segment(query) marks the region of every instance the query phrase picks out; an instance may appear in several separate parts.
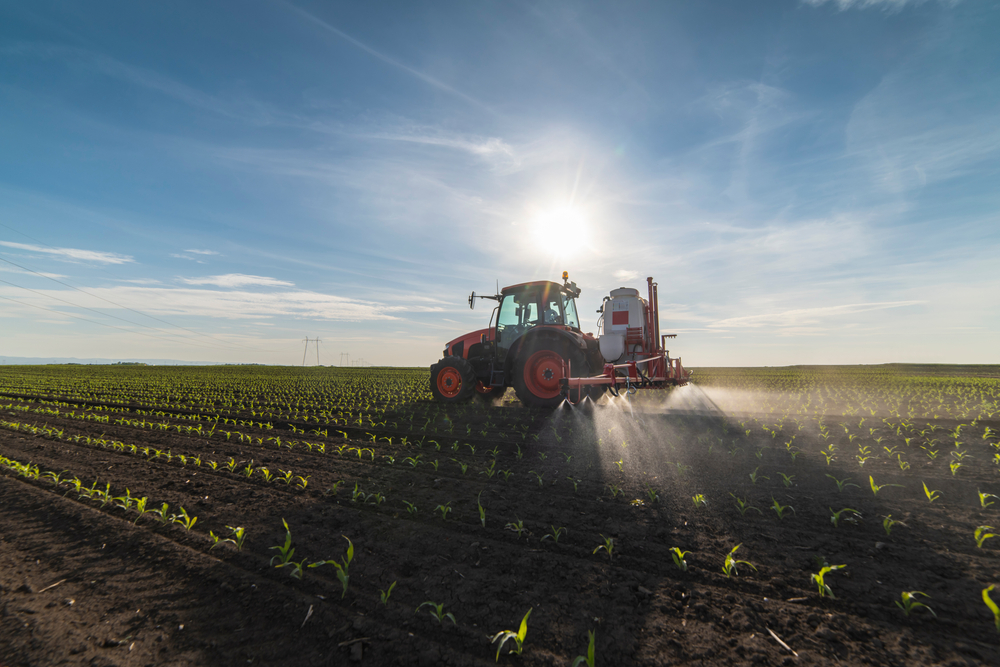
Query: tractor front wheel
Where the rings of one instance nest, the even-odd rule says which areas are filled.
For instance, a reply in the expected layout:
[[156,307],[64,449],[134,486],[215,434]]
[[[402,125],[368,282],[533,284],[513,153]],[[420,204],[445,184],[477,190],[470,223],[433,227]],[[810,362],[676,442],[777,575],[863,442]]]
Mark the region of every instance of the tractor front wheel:
[[449,356],[431,366],[430,388],[433,396],[436,400],[447,403],[453,403],[464,402],[471,398],[475,391],[476,379],[474,371],[470,363],[461,357]]
[[528,344],[522,349],[516,364],[514,383],[515,392],[522,403],[537,407],[549,408],[558,406],[563,401],[563,391],[559,381],[563,378],[563,363],[566,359],[570,362],[572,376],[586,375],[584,358],[581,353],[560,342],[541,340],[536,345]]

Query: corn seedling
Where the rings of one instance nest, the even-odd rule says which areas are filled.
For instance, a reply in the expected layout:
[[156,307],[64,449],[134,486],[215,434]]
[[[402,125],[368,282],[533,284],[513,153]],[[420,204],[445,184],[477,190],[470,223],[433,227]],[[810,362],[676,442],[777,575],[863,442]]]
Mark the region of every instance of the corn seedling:
[[529,471],[529,474],[531,474],[535,476],[540,487],[543,486],[543,474],[538,473],[535,471]]
[[848,521],[856,522],[856,518],[861,516],[860,512],[851,508],[844,508],[838,511],[831,510],[833,508],[828,508],[831,513],[830,521],[836,527],[838,527],[840,518],[843,513],[847,512],[851,513],[844,519]]
[[505,525],[505,530],[510,530],[517,533],[518,539],[528,530],[524,526],[522,520],[519,519],[515,522],[510,522]]
[[291,544],[292,539],[290,529],[285,519],[281,519],[286,531],[284,545],[278,545],[270,547],[271,550],[277,550],[280,554],[272,557],[270,564],[273,565],[275,560],[279,560],[279,565],[275,567],[281,567],[289,563],[295,551]]
[[246,533],[244,527],[235,527],[226,525],[226,528],[230,530],[233,538],[229,539],[235,546],[238,551],[242,550],[244,542],[246,538]]
[[435,507],[435,511],[441,512],[442,519],[446,521],[448,513],[452,511],[452,508],[450,507],[451,501],[442,505],[440,504]]
[[903,526],[907,525],[900,521],[892,519],[891,515],[886,515],[883,519],[883,524],[882,524],[887,536],[891,536],[891,532],[893,527],[897,525],[903,525]]
[[[646,484],[646,493],[650,503],[658,502],[660,498],[657,492],[648,484]],[[576,489],[575,482],[574,484],[574,492]]]
[[984,602],[993,614],[997,632],[1000,633],[1000,607],[991,599],[989,592],[995,588],[995,584],[991,584],[990,586],[982,590],[982,598]]
[[978,548],[982,548],[983,543],[988,539],[995,537],[997,535],[985,532],[994,528],[991,526],[982,525],[977,527],[974,532],[974,537]]
[[695,507],[702,507],[707,506],[707,501],[704,495],[699,493],[692,496],[692,501]]
[[772,497],[772,504],[771,508],[777,515],[779,519],[783,519],[787,511],[795,512],[794,508],[789,505],[782,506],[778,501]]
[[836,597],[829,586],[825,581],[825,575],[836,570],[842,569],[847,565],[843,565],[826,566],[822,567],[819,573],[811,575],[811,581],[817,585],[817,591],[820,597],[830,597],[836,599]]
[[689,551],[684,551],[677,547],[672,547],[670,550],[671,556],[676,566],[682,571],[687,571],[688,567],[687,563],[685,559],[686,555],[690,553]]
[[529,608],[528,612],[524,616],[517,632],[510,630],[505,630],[498,633],[494,636],[491,643],[500,642],[496,654],[496,660],[498,663],[500,652],[508,640],[514,640],[515,647],[511,648],[509,652],[520,656],[523,650],[523,645],[527,632],[527,621],[533,608]]
[[787,475],[781,471],[777,473],[782,477],[782,481],[785,487],[790,487],[793,483],[795,475]]
[[940,494],[938,490],[930,490],[927,486],[925,482],[922,482],[924,491],[927,498],[932,503],[939,498]]
[[610,537],[605,537],[602,533],[601,536],[604,540],[604,544],[599,545],[593,550],[593,554],[597,554],[601,550],[606,551],[610,561],[613,556],[614,544],[614,540]]
[[595,631],[588,631],[589,642],[586,656],[577,656],[570,667],[578,667],[582,664],[584,664],[588,667],[595,667]]
[[443,612],[443,603],[439,604],[431,601],[427,601],[417,606],[415,613],[418,613],[423,607],[427,606],[431,607],[429,614],[442,625],[444,619],[448,619],[452,621],[453,625],[457,626],[457,622],[453,614],[449,612]]
[[320,561],[309,565],[310,568],[317,567],[324,565],[331,565],[337,569],[336,575],[342,586],[342,598],[346,596],[349,582],[349,568],[354,556],[354,547],[352,541],[347,537],[342,535],[348,542],[348,547],[345,556],[342,557],[340,561],[330,560]]
[[181,512],[170,517],[173,523],[177,523],[183,526],[186,530],[190,531],[193,527],[197,520],[197,517],[190,517],[185,509],[181,506]]
[[738,543],[726,556],[722,568],[723,571],[728,578],[737,573],[737,565],[746,565],[755,571],[758,569],[748,561],[740,560],[735,559],[735,552],[743,545]]
[[557,544],[562,534],[568,532],[565,527],[558,527],[551,525],[550,527],[552,532],[544,535],[541,539],[543,541],[546,539],[551,539]]
[[390,585],[387,590],[379,590],[381,603],[385,606],[390,598],[391,594],[397,583],[398,582],[394,581]]
[[902,488],[903,485],[897,484],[889,484],[877,485],[874,481],[872,476],[869,476],[870,485],[873,495],[877,495],[880,490],[887,487],[898,487]]
[[756,511],[760,514],[762,514],[761,510],[751,505],[746,499],[740,498],[736,496],[732,493],[729,494],[733,497],[735,501],[736,506],[742,516],[745,516],[746,512],[750,510]]
[[993,501],[986,500],[990,498],[996,499],[1000,499],[997,495],[988,493],[984,493],[977,489],[977,494],[982,508],[986,508],[994,504]]
[[757,483],[758,479],[769,479],[769,477],[762,475],[758,475],[759,466],[752,472],[748,474],[753,484]]
[[482,491],[477,496],[477,506],[479,514],[482,527],[486,528],[486,512],[480,501]]
[[931,597],[924,593],[919,591],[903,591],[901,594],[901,600],[894,602],[904,613],[908,618],[915,609],[923,608],[932,614],[936,618],[936,613],[926,604],[918,601],[916,596]]
[[412,516],[416,516],[418,509],[414,503],[404,500],[403,502],[408,512]]

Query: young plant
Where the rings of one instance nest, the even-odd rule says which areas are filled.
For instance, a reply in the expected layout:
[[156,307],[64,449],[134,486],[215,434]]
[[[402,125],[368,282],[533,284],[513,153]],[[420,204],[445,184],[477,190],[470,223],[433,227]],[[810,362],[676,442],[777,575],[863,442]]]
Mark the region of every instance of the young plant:
[[936,613],[926,604],[918,601],[916,596],[931,597],[924,593],[919,591],[903,591],[901,594],[901,601],[895,601],[895,603],[904,613],[908,617],[915,609],[924,608],[936,618]]
[[431,601],[426,601],[417,607],[415,613],[418,613],[423,607],[428,606],[432,608],[429,611],[430,615],[437,620],[439,624],[443,624],[443,620],[447,618],[452,621],[453,625],[457,626],[457,622],[453,614],[449,612],[443,612],[443,603],[439,604]]
[[494,636],[491,643],[500,642],[496,654],[496,661],[498,662],[501,650],[508,640],[514,640],[516,646],[510,649],[509,653],[515,654],[521,656],[523,649],[523,645],[527,632],[527,621],[533,608],[529,608],[528,612],[524,616],[517,632],[510,630],[505,630],[498,633]]
[[407,512],[412,516],[416,516],[418,509],[414,503],[404,500],[403,502],[406,506]]
[[282,519],[282,522],[286,530],[284,545],[278,545],[270,547],[271,550],[277,550],[280,554],[272,557],[270,564],[273,565],[275,560],[279,560],[279,564],[275,567],[282,567],[288,564],[295,551],[291,546],[291,533],[286,520]]
[[394,581],[390,585],[387,590],[379,590],[381,603],[386,606],[391,594],[397,583],[398,582]]
[[927,486],[925,482],[922,482],[924,491],[926,496],[931,503],[938,499],[940,494],[938,490],[930,490]]
[[786,512],[790,511],[795,514],[794,508],[789,505],[782,506],[778,501],[772,497],[772,504],[771,508],[777,515],[780,520],[784,518]]
[[[660,498],[657,492],[648,484],[646,484],[646,493],[650,503],[658,502]],[[576,488],[574,481],[574,492]]]
[[735,553],[743,544],[738,544],[726,555],[722,569],[726,576],[730,577],[735,574],[738,574],[737,569],[737,565],[746,565],[755,571],[758,569],[748,561],[738,560],[735,557]]
[[687,563],[685,559],[686,555],[690,553],[689,551],[684,551],[677,547],[672,547],[670,550],[671,556],[676,566],[682,571],[687,571],[688,567]]
[[987,498],[1000,499],[997,495],[988,493],[984,493],[977,489],[977,493],[981,504],[981,507],[985,509],[993,504],[993,501],[988,501]]
[[610,537],[605,537],[602,533],[601,535],[602,539],[604,539],[604,544],[599,545],[593,550],[593,554],[597,554],[601,550],[605,550],[609,558],[609,562],[613,556],[614,544],[614,540]]
[[762,475],[758,475],[759,465],[753,472],[749,473],[749,477],[754,485],[760,479],[769,479],[769,477]]
[[527,532],[527,528],[523,524],[522,520],[519,519],[515,522],[510,522],[505,525],[505,530],[510,530],[517,533],[519,539],[523,533]]
[[485,529],[486,526],[486,512],[480,501],[482,490],[477,496],[477,506],[480,518],[481,524]]
[[782,472],[777,472],[782,478],[783,483],[786,487],[790,487],[793,483],[795,475],[787,475]]
[[989,592],[995,588],[995,584],[991,584],[990,586],[982,590],[982,598],[984,602],[993,614],[994,616],[995,626],[998,633],[1000,633],[1000,608],[990,597]]
[[228,541],[232,541],[238,551],[242,550],[244,542],[246,538],[246,533],[244,527],[235,527],[226,525],[226,528],[230,530],[233,537]]
[[845,519],[856,523],[855,517],[859,517],[861,516],[860,512],[851,508],[844,508],[838,511],[831,510],[833,508],[828,508],[831,513],[830,521],[836,527],[838,527],[840,518],[843,513],[848,512],[850,513]]
[[758,514],[762,514],[761,510],[751,505],[746,499],[740,498],[736,496],[732,493],[729,494],[734,498],[736,506],[742,516],[745,516],[746,512],[750,510],[758,511]]
[[442,519],[446,521],[448,513],[452,511],[452,509],[450,506],[451,502],[449,501],[448,503],[441,505],[435,506],[435,511],[441,511]]
[[707,506],[707,501],[704,495],[699,493],[692,496],[692,501],[695,507],[702,507]]
[[197,520],[197,517],[191,517],[183,507],[181,507],[181,513],[171,516],[171,521],[182,525],[186,530],[190,531],[193,527]]
[[552,532],[544,535],[541,539],[543,541],[546,539],[551,539],[557,544],[562,534],[568,532],[565,527],[558,527],[551,525],[550,527]]
[[996,537],[997,535],[985,532],[994,528],[991,526],[981,525],[976,528],[974,532],[974,537],[978,548],[982,548],[983,543],[990,538]]
[[900,521],[892,519],[891,514],[887,515],[883,518],[883,524],[882,524],[887,536],[891,536],[892,528],[896,525],[903,525],[903,526],[907,525]]
[[822,567],[819,573],[811,575],[811,581],[817,585],[817,590],[820,597],[824,597],[828,596],[835,599],[836,598],[828,584],[825,581],[825,575],[829,573],[846,567],[846,565],[842,565],[826,566]]
[[843,480],[839,480],[832,475],[828,474],[826,476],[833,480],[836,484],[839,492],[843,492],[844,489],[849,486],[852,486],[856,488],[860,488],[859,485],[855,484],[849,482],[850,478],[844,478]]
[[352,541],[347,537],[342,535],[348,542],[348,547],[345,556],[342,556],[341,561],[330,560],[320,561],[309,565],[310,568],[317,567],[328,564],[336,568],[337,572],[336,575],[342,586],[342,598],[346,596],[349,582],[349,568],[354,556],[354,547]]
[[877,495],[878,491],[884,488],[889,487],[901,487],[904,485],[896,484],[889,484],[877,485],[874,481],[872,476],[869,476],[870,486],[873,492],[873,495]]
[[588,631],[589,643],[586,656],[577,656],[570,667],[578,667],[582,664],[584,664],[588,667],[595,667],[595,631]]

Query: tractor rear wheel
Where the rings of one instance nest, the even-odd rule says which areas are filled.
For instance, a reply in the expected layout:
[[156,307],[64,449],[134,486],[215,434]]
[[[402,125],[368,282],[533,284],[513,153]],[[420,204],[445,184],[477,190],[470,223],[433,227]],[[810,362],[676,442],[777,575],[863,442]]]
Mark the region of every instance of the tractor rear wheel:
[[586,375],[584,355],[563,342],[541,339],[526,344],[520,351],[519,358],[515,363],[514,384],[515,392],[522,403],[531,406],[549,408],[558,406],[564,398],[560,381],[563,377],[563,361],[570,361],[572,376]]
[[449,356],[431,366],[430,388],[433,396],[436,400],[447,403],[457,403],[469,400],[475,391],[476,379],[474,371],[470,363],[461,357]]

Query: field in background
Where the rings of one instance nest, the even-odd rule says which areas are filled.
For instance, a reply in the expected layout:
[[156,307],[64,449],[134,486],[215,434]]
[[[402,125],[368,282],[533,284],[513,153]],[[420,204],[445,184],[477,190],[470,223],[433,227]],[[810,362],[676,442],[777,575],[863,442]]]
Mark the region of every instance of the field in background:
[[[531,608],[523,655],[499,658],[509,664],[570,664],[595,632],[598,664],[813,664],[836,659],[852,664],[1000,664],[1000,634],[982,591],[998,579],[1000,516],[1000,366],[891,366],[697,369],[693,386],[604,399],[598,405],[542,411],[523,408],[509,392],[502,406],[443,406],[429,401],[427,370],[250,367],[4,366],[0,375],[0,665],[37,664],[343,664],[495,664],[494,634],[517,626]],[[894,603],[910,590],[935,612],[915,606],[908,615]]]

